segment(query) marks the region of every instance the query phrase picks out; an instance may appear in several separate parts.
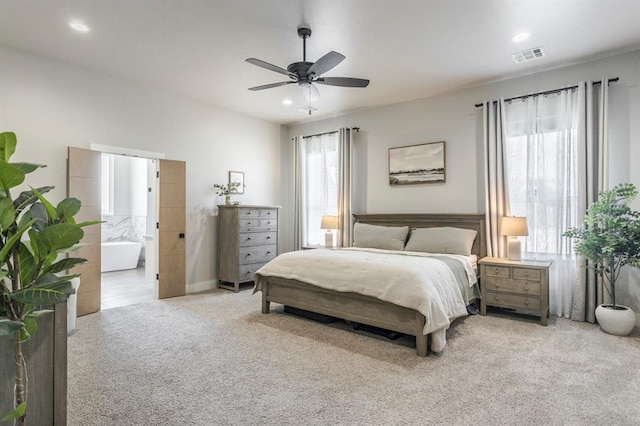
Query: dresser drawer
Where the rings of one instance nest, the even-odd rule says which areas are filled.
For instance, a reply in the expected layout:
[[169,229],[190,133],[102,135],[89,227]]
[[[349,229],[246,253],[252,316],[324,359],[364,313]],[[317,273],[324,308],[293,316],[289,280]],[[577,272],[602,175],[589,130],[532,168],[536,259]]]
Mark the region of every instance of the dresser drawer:
[[498,306],[524,309],[539,310],[541,305],[540,298],[535,296],[518,295],[486,291],[486,304],[494,306]]
[[484,271],[486,276],[489,277],[510,278],[510,267],[497,266],[489,265],[483,265]]
[[277,242],[277,232],[255,232],[251,233],[239,233],[239,246],[243,246],[264,245],[272,244]]
[[486,291],[494,291],[514,293],[525,294],[536,296],[541,296],[541,284],[538,282],[518,281],[505,279],[493,278],[487,278],[480,284],[484,286]]
[[521,268],[513,268],[513,278],[518,280],[539,281],[541,280],[541,272],[539,269]]
[[260,262],[266,262],[276,257],[277,251],[276,245],[268,245],[264,246],[251,246],[241,247],[239,250],[239,260],[240,264],[246,264]]
[[257,209],[242,208],[238,210],[238,217],[241,218],[249,218],[253,217],[258,218],[260,215],[260,211],[261,210]]
[[260,209],[259,212],[260,217],[267,218],[273,218],[277,220],[277,209]]
[[266,264],[266,262],[261,263],[256,263],[241,265],[239,267],[239,273],[238,277],[240,282],[254,281],[254,275],[256,271]]

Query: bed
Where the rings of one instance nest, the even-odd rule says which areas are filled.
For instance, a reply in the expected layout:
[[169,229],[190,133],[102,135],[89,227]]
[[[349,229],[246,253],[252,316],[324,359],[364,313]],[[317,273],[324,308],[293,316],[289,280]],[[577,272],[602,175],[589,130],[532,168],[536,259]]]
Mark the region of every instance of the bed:
[[[442,312],[435,314],[430,310],[440,304],[439,300],[431,301],[431,305],[425,309],[423,305],[408,307],[411,303],[397,304],[397,297],[387,297],[388,289],[384,291],[386,300],[368,294],[360,289],[353,291],[343,282],[334,289],[329,288],[329,281],[341,281],[336,277],[323,278],[327,283],[312,284],[316,279],[305,279],[285,278],[289,276],[299,277],[298,273],[272,275],[268,264],[256,272],[254,292],[262,292],[262,314],[269,314],[271,302],[311,312],[414,336],[416,340],[416,351],[419,356],[427,356],[430,342],[432,351],[441,352],[446,342],[446,331],[451,321],[466,314],[466,310],[461,313],[458,300],[454,310],[444,308],[447,321],[442,322]],[[484,215],[478,214],[363,214],[354,216],[355,226],[375,228],[383,227],[393,229],[400,227],[408,227],[407,241],[411,242],[412,233],[418,234],[426,228],[435,228],[427,232],[435,231],[444,227],[475,231],[475,237],[470,245],[470,258],[477,259],[486,256]],[[386,251],[372,248],[335,250],[311,250],[306,252],[319,252],[314,256],[321,262],[323,257],[332,265],[337,265],[343,261],[336,257],[353,251],[362,252],[358,257],[371,258],[375,252]],[[413,262],[411,253],[407,256],[398,257],[399,261],[383,260],[377,263],[384,264],[402,264],[403,268],[397,274],[403,273],[413,268],[408,262]],[[292,257],[307,258],[314,255],[310,253],[296,253],[288,255]],[[323,266],[327,270],[339,270],[339,267]],[[432,284],[438,287],[439,283],[432,279]],[[400,255],[403,253],[390,253],[389,255]],[[292,267],[298,271],[305,268]]]

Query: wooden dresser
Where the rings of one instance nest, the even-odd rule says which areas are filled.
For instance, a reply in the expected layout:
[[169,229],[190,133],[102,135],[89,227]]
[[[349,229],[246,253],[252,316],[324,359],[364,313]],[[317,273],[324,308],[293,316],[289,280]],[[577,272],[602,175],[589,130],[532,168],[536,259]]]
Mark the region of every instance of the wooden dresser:
[[217,260],[218,286],[230,290],[239,291],[240,283],[253,281],[255,272],[270,260],[276,257],[278,253],[277,245],[278,235],[278,219],[279,207],[273,206],[263,206],[241,205],[236,206],[218,205],[217,236]]
[[481,315],[486,315],[486,306],[495,306],[539,313],[541,324],[546,326],[548,315],[548,300],[549,272],[550,262],[538,261],[516,261],[500,258],[485,257],[478,262],[480,269],[481,303]]

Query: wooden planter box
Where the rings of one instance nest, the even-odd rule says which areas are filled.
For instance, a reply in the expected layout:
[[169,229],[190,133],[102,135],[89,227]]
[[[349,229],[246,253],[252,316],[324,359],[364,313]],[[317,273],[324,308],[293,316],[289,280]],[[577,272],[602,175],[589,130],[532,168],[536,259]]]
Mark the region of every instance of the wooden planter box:
[[[54,312],[43,316],[38,319],[38,330],[34,337],[24,344],[24,352],[27,365],[28,385],[27,402],[27,422],[31,425],[66,425],[67,415],[67,303],[61,303],[54,306]],[[7,336],[1,336],[0,341],[0,419],[13,410],[15,374],[13,351],[13,340]]]

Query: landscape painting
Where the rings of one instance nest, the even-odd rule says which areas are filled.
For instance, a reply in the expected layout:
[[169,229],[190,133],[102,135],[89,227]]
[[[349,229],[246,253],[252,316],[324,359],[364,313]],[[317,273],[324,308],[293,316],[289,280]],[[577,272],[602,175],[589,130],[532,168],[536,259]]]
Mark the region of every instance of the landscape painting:
[[393,148],[389,148],[389,181],[390,185],[400,185],[445,182],[445,141]]

